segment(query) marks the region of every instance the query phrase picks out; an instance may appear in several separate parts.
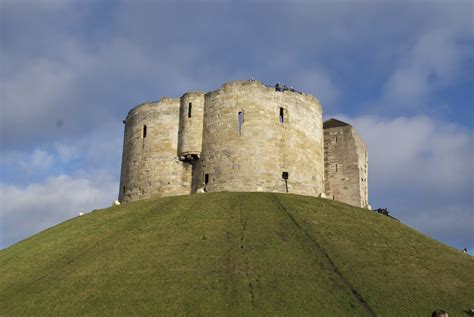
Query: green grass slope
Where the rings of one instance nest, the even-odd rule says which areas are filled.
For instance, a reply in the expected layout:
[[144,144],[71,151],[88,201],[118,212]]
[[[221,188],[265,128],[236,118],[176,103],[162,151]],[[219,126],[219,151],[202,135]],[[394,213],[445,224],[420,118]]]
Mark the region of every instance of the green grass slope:
[[88,315],[108,316],[113,315],[233,315],[394,316],[429,316],[436,307],[448,310],[451,316],[468,316],[463,312],[474,305],[474,263],[473,258],[427,237],[408,227],[383,215],[328,200],[304,196],[263,193],[217,193],[152,199],[96,211],[70,220],[31,237],[0,252],[0,316],[55,315],[59,316]]

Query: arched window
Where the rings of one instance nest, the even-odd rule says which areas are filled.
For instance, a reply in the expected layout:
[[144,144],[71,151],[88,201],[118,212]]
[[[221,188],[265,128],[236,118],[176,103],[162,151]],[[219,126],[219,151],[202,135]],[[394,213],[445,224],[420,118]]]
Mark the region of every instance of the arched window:
[[146,138],[147,134],[147,127],[145,124],[143,127],[143,138]]

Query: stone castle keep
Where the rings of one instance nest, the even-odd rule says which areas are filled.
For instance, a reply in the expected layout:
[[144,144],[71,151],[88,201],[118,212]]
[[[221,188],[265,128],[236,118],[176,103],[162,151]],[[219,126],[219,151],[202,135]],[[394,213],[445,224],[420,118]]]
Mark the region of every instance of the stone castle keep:
[[286,88],[264,86],[259,80],[226,82],[220,89],[206,93],[200,92],[187,92],[180,98],[163,98],[159,101],[143,103],[130,110],[124,122],[125,128],[119,198],[120,203],[156,196],[184,195],[199,192],[240,191],[286,192],[314,196],[321,196],[364,208],[368,207],[367,166],[368,162],[366,146],[352,126],[339,120],[331,119],[323,123],[321,105],[314,96]]

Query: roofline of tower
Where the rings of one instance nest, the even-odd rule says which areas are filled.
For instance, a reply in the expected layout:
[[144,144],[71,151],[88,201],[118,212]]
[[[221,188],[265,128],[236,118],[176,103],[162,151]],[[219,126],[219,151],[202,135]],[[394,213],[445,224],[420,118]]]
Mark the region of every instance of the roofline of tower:
[[[334,118],[330,118],[330,119],[324,121],[323,124],[323,129],[337,128],[344,127],[352,127],[352,125],[348,123]],[[335,123],[332,125],[328,123],[333,122]],[[326,128],[325,126],[326,124]]]
[[178,102],[179,104],[180,98],[175,98],[164,96],[166,97],[162,97],[157,101],[149,101],[143,102],[134,107],[128,111],[127,116],[131,114],[133,112],[141,108],[148,107],[158,106],[160,104],[169,101],[174,102]]
[[[252,85],[256,84],[266,89],[271,90],[275,90],[275,85],[267,85],[262,82],[258,80],[252,79],[248,80],[235,80],[227,82],[221,85],[219,89],[209,91],[204,95],[207,96],[217,92],[223,89],[225,89],[232,86],[245,85]],[[308,98],[312,99],[321,106],[320,100],[318,98],[311,94],[294,90],[293,88],[293,90],[287,89],[289,90],[281,91],[281,93],[286,94],[293,94],[291,93],[299,94]],[[287,86],[283,86],[281,87],[285,87]]]
[[180,98],[186,97],[189,96],[204,96],[205,94],[205,92],[199,91],[188,91],[190,92],[185,92]]
[[[186,96],[200,96],[202,95],[207,96],[220,90],[236,85],[254,85],[256,84],[266,89],[275,89],[275,86],[266,85],[262,82],[258,80],[251,79],[249,80],[235,80],[227,82],[222,84],[219,89],[206,92],[198,91],[193,91],[185,92],[181,97],[177,98],[168,97],[166,96],[161,98],[157,101],[149,101],[143,102],[130,109],[127,114],[127,116],[138,109],[143,107],[154,106],[162,102],[167,101],[180,101],[180,99]],[[322,111],[321,103],[319,99],[311,94],[297,91],[293,89],[294,90],[287,90],[280,92],[286,94],[295,93],[300,94],[306,97],[314,100],[320,106]]]

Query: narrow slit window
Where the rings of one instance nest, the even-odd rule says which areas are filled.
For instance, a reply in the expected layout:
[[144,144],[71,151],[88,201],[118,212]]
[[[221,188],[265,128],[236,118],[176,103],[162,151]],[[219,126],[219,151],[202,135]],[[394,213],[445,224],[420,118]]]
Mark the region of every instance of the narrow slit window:
[[289,176],[288,172],[284,171],[282,173],[282,178],[284,179],[285,183],[285,189],[288,194],[288,180]]
[[336,163],[335,167],[336,173],[338,170],[338,165]]
[[147,127],[145,124],[143,127],[143,138],[146,138],[147,134]]
[[125,194],[126,188],[127,187],[123,186],[122,191],[123,194]]
[[283,123],[284,121],[284,108],[280,108],[279,119],[280,123]]
[[188,105],[188,118],[191,118],[192,116],[192,105],[191,101]]
[[239,111],[241,112],[238,112],[238,133],[241,134],[242,130],[242,125],[244,120],[243,111]]
[[207,185],[209,182],[209,174],[205,174],[205,184]]
[[335,143],[338,143],[338,137],[336,135],[335,139]]

